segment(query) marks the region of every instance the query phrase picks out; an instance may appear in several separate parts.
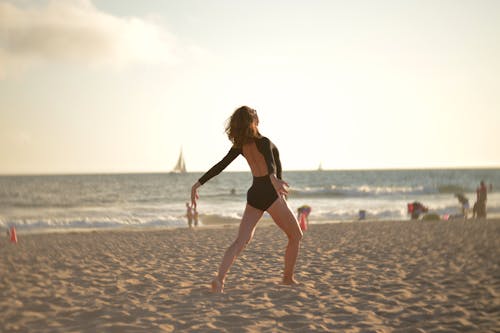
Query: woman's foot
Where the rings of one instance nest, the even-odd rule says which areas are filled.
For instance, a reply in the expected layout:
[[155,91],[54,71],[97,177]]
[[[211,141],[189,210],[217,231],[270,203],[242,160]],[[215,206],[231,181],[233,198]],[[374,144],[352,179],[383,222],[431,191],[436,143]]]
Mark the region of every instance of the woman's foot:
[[214,278],[214,279],[211,284],[212,288],[212,292],[215,293],[223,293],[224,284],[218,278]]
[[296,285],[300,283],[297,281],[292,277],[288,278],[290,277],[284,277],[282,283],[285,285]]

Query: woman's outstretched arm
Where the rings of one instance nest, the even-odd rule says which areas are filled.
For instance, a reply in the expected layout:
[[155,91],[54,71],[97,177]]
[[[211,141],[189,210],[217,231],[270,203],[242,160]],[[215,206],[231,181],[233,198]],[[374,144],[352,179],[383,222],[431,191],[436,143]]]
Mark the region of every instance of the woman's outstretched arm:
[[192,187],[191,192],[191,202],[194,208],[196,206],[196,201],[199,197],[197,191],[198,188],[209,180],[217,175],[221,172],[241,153],[241,149],[236,148],[232,147],[223,159],[217,163],[210,169],[201,177],[199,179]]

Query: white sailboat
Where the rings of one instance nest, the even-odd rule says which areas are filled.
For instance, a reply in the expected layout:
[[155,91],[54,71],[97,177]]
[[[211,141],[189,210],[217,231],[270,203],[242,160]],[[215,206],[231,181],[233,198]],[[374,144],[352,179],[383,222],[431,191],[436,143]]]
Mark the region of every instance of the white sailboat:
[[174,173],[186,173],[186,166],[183,155],[182,148],[181,149],[180,154],[177,163],[174,168],[171,172]]
[[323,171],[322,163],[320,161],[317,171]]

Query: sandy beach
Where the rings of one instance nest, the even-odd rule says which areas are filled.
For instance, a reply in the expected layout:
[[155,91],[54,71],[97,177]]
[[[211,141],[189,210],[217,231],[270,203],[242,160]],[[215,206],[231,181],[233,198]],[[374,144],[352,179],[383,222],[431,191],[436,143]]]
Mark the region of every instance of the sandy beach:
[[9,244],[4,236],[0,242],[0,332],[319,332],[500,332],[500,220],[477,221],[423,221],[337,223],[312,225],[304,237],[297,267],[297,278],[302,284],[293,287],[280,285],[286,239],[283,233],[271,223],[259,224],[254,238],[231,269],[224,294],[209,293],[209,283],[217,268],[225,249],[237,234],[236,226],[207,227],[196,229],[107,230],[25,235],[19,233],[19,244]]

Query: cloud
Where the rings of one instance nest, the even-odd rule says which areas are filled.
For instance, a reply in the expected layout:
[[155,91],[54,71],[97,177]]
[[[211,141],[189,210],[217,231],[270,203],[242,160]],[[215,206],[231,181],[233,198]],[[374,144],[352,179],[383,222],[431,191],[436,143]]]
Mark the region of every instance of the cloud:
[[136,17],[117,17],[101,11],[94,6],[90,0],[50,0],[44,7],[23,6],[0,0],[0,76],[15,73],[39,63],[52,62],[66,62],[94,66],[115,66],[119,67],[135,64],[170,64],[178,62],[175,38],[154,21]]

